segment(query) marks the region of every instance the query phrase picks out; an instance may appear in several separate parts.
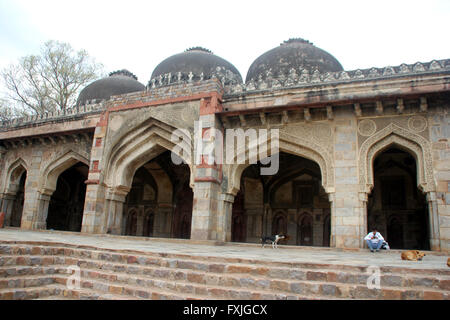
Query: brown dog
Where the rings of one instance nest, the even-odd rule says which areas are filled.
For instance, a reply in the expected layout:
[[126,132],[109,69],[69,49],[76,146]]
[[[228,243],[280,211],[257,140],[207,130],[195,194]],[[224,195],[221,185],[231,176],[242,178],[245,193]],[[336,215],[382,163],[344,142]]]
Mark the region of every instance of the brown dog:
[[425,255],[426,254],[417,250],[409,250],[407,251],[403,251],[401,254],[401,258],[402,260],[406,260],[415,261],[422,260]]
[[448,258],[447,262],[447,266],[450,267],[450,258]]

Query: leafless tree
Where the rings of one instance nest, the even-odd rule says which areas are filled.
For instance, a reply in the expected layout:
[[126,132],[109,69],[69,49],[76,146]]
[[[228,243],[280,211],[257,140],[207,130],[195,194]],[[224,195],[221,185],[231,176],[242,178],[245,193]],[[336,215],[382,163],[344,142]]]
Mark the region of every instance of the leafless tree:
[[[90,82],[103,76],[103,66],[90,57],[85,50],[76,51],[67,43],[56,41],[49,41],[44,44],[40,55],[31,55],[20,58],[18,63],[2,70],[1,75],[8,94],[2,104],[1,111],[6,111],[1,117],[6,117],[16,114],[39,114],[60,110],[64,110],[75,105],[79,91]],[[12,108],[16,110],[6,110]]]

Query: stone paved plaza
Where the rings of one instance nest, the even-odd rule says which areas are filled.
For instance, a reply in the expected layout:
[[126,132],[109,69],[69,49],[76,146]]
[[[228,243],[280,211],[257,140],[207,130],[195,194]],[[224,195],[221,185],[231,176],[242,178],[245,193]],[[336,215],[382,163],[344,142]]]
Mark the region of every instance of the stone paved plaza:
[[213,241],[195,241],[191,240],[133,237],[106,235],[97,235],[55,231],[31,231],[12,228],[0,229],[0,246],[3,242],[16,241],[49,242],[76,245],[92,246],[105,249],[126,250],[161,253],[182,254],[201,256],[261,260],[259,261],[300,262],[362,266],[383,266],[428,269],[438,269],[449,270],[446,264],[448,257],[445,253],[426,251],[426,255],[423,261],[416,262],[410,261],[402,261],[400,257],[401,250],[381,251],[377,253],[372,253],[365,249],[341,249],[331,248],[287,246],[279,245],[278,249],[273,250],[269,244],[264,248],[257,244],[241,243],[221,243]]

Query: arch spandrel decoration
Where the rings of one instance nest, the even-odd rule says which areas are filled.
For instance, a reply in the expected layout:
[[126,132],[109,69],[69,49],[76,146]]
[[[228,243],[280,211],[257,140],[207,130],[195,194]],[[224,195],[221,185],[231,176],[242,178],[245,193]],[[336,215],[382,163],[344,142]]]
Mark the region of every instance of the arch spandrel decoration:
[[150,118],[145,121],[139,126],[128,131],[119,137],[114,138],[115,143],[105,157],[104,168],[105,175],[104,181],[108,188],[112,190],[128,190],[131,186],[134,174],[138,168],[165,151],[169,150],[175,153],[189,165],[191,173],[191,179],[193,182],[194,176],[192,173],[192,162],[190,156],[192,154],[191,145],[187,142],[191,141],[190,134],[185,130],[176,131],[182,136],[181,143],[176,143],[172,141],[172,135],[177,129],[156,119]]
[[373,168],[373,161],[378,154],[392,145],[396,145],[400,148],[410,152],[415,158],[417,162],[417,179],[418,187],[424,192],[434,191],[435,188],[433,180],[431,147],[429,142],[425,138],[399,126],[391,122],[389,125],[371,136],[362,143],[359,154],[359,182],[361,192],[370,193],[374,185]]
[[[333,159],[327,150],[313,141],[305,139],[280,131],[279,136],[279,152],[284,152],[305,158],[315,162],[320,166],[322,185],[327,193],[334,192],[334,180]],[[228,184],[227,193],[236,195],[240,188],[240,178],[245,168],[249,166],[249,162],[244,164],[232,164],[228,166],[228,175],[229,179]],[[260,145],[255,144],[249,149],[244,148],[237,151],[237,155],[234,157],[236,163],[241,155],[248,162],[248,158],[247,152],[256,149],[258,146],[258,151],[260,151]],[[261,150],[265,156],[271,156],[270,149],[270,139],[267,143],[267,154],[265,150]]]

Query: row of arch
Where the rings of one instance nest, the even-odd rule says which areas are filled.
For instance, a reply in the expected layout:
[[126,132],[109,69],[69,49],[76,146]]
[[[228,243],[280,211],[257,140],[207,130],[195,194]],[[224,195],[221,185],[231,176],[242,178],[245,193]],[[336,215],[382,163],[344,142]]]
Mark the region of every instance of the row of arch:
[[[133,180],[138,170],[156,159],[174,147],[168,135],[174,129],[166,124],[150,119],[134,129],[124,137],[117,138],[113,147],[105,157],[110,160],[105,165],[105,183],[113,189],[124,186],[131,192],[133,185]],[[408,151],[416,163],[416,183],[424,193],[433,190],[429,171],[430,155],[428,143],[425,139],[416,137],[412,140],[406,136],[411,134],[396,125],[391,124],[364,142],[360,149],[361,166],[359,174],[360,184],[369,195],[375,183],[372,161],[395,144],[399,149]],[[123,215],[122,234],[147,235],[176,237],[189,238],[188,230],[192,217],[192,199],[190,203],[190,210],[185,208],[182,214],[177,211],[177,198],[174,194],[171,201],[156,201],[150,211],[144,208],[144,214],[139,214],[141,204],[126,202]],[[70,199],[62,197],[74,194],[73,190],[82,190],[81,184],[77,186],[65,183],[64,175],[68,176],[80,173],[83,179],[87,179],[88,160],[75,152],[69,152],[54,161],[45,169],[40,177],[40,194],[51,197],[47,207],[45,216],[47,227],[61,228],[62,222],[52,216],[52,212],[62,211],[60,203],[70,203]],[[285,208],[285,216],[275,213],[276,208],[263,199],[260,215],[262,220],[257,227],[256,232],[275,232],[276,218],[279,225],[286,225],[285,230],[289,233],[289,221],[297,221],[298,231],[294,237],[297,244],[302,244],[308,236],[303,236],[303,240],[298,234],[314,233],[313,225],[316,220],[322,224],[322,245],[329,243],[326,235],[330,224],[330,210],[325,210],[320,214],[305,214],[304,208]],[[280,151],[286,154],[295,155],[312,162],[317,168],[313,175],[320,180],[321,193],[328,193],[333,186],[334,176],[331,164],[331,159],[326,150],[310,141],[281,132],[280,137]],[[6,208],[9,223],[17,225],[17,210],[20,210],[21,194],[25,194],[28,165],[20,159],[8,167],[2,208]],[[227,166],[229,181],[227,192],[238,197],[248,165]],[[232,235],[240,228],[239,223],[245,223],[248,231],[250,220],[258,217],[254,211],[251,219],[248,216],[241,218],[231,217],[233,228]],[[66,228],[77,230],[81,228],[82,214],[81,210],[81,218],[66,218]],[[184,186],[192,187],[192,166],[185,166],[188,179],[183,182]],[[409,218],[397,217],[388,217],[387,221],[400,221]],[[137,225],[138,221],[145,221],[139,231]],[[250,236],[246,235],[246,242],[251,238],[256,235]],[[166,193],[156,190],[157,195]],[[249,210],[244,204],[244,212]],[[85,171],[84,177],[79,171]],[[301,209],[294,213],[293,209]],[[13,202],[9,201],[14,196]]]

